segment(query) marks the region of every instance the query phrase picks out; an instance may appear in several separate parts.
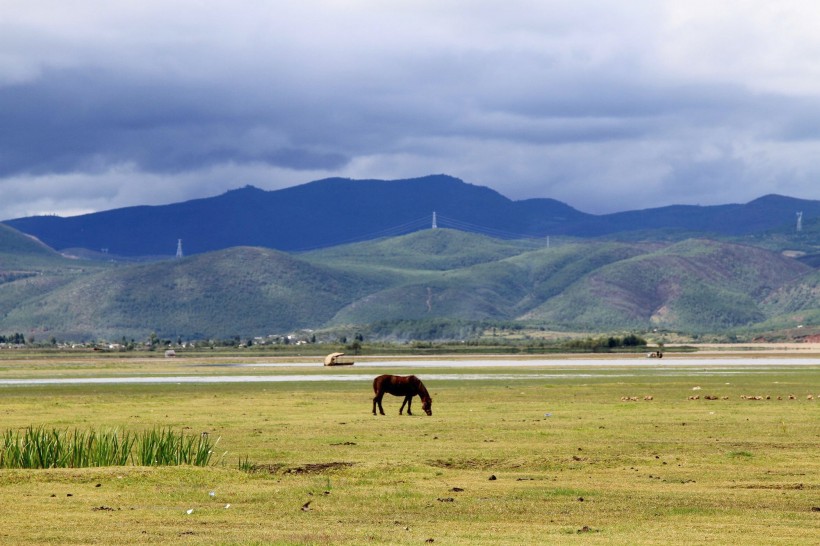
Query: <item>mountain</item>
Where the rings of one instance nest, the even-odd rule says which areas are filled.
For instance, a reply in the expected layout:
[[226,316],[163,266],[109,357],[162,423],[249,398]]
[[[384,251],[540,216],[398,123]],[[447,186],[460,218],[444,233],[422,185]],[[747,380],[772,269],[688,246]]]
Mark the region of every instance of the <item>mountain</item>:
[[[331,318],[335,310],[374,287],[358,278],[299,260],[281,252],[261,248],[237,247],[228,250],[198,255],[190,258],[112,268],[87,275],[49,290],[31,294],[8,311],[0,322],[5,328],[70,339],[137,337],[141,339],[152,331],[167,336],[203,339],[286,331],[323,323]],[[12,287],[0,285],[0,302],[5,291]]]
[[14,262],[25,260],[27,264],[31,262],[31,258],[36,257],[46,261],[50,260],[61,260],[60,255],[51,248],[35,238],[22,233],[3,224],[0,224],[0,258],[6,267],[10,266]]
[[[303,328],[330,332],[356,330],[392,340],[459,336],[441,324],[462,324],[472,333],[491,323],[540,329],[600,332],[666,330],[700,335],[780,331],[820,325],[820,294],[817,270],[784,254],[749,245],[700,238],[671,242],[662,241],[628,242],[580,239],[575,241],[507,240],[442,228],[308,252],[290,253],[259,247],[237,247],[176,259],[134,264],[69,260],[8,227],[0,235],[0,333],[22,332],[40,339],[146,339],[151,332],[168,339],[200,339],[286,334]],[[16,258],[13,268],[6,265],[9,254]]]
[[431,227],[435,212],[438,226],[487,235],[499,239],[556,236],[584,237],[617,236],[621,238],[658,238],[658,233],[675,240],[692,236],[744,236],[787,226],[794,230],[796,211],[803,211],[807,221],[820,215],[820,202],[769,195],[744,205],[696,206],[674,206],[604,215],[588,215],[554,199],[511,200],[486,187],[472,185],[444,174],[394,181],[330,178],[276,191],[264,191],[251,186],[229,191],[219,196],[160,206],[130,207],[72,217],[38,216],[8,220],[5,224],[36,237],[56,250],[75,249],[98,251],[106,249],[105,257],[174,256],[180,238],[186,256],[239,246],[252,246],[288,251],[303,251],[406,234]]
[[693,333],[720,332],[766,320],[768,315],[762,303],[777,289],[808,277],[814,271],[800,263],[761,249],[706,240],[687,240],[673,245],[610,264],[590,272],[558,295],[529,312],[523,319],[558,324],[567,329],[594,323],[605,329],[621,327],[645,329],[650,326],[683,330]]
[[105,248],[112,254],[126,256],[175,254],[178,239],[182,239],[186,255],[240,246],[257,246],[288,251],[299,251],[411,232],[431,226],[433,211],[467,225],[483,226],[487,229],[513,234],[534,235],[547,232],[563,223],[586,215],[556,201],[539,199],[536,210],[521,215],[520,209],[532,210],[532,203],[520,205],[487,188],[470,185],[449,176],[440,175],[399,181],[327,179],[276,191],[265,191],[249,186],[214,197],[161,206],[131,207],[72,217],[42,216],[8,220],[6,224],[37,237],[53,248],[81,247],[96,250]]

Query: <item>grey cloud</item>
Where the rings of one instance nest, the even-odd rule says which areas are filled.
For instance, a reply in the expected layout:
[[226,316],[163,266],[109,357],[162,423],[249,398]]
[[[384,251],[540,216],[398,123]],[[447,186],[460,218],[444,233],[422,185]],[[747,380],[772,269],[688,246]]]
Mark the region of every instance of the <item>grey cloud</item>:
[[[743,201],[772,191],[810,198],[820,198],[820,190],[810,182],[820,175],[811,158],[820,152],[820,96],[788,84],[800,79],[805,62],[780,57],[776,73],[770,58],[753,73],[742,72],[753,57],[742,55],[743,66],[717,66],[696,44],[720,42],[745,23],[741,13],[727,27],[712,22],[710,9],[671,2],[512,2],[361,3],[307,2],[258,4],[240,10],[234,3],[216,1],[190,14],[153,0],[146,0],[138,7],[86,0],[69,10],[61,4],[13,11],[0,28],[0,188],[13,188],[21,201],[14,210],[58,209],[67,194],[79,197],[67,209],[154,203],[156,187],[175,188],[167,197],[194,198],[250,183],[270,190],[326,176],[397,178],[443,172],[495,189],[512,198],[554,197],[590,213],[686,202]],[[795,47],[812,40],[812,32],[794,38]],[[704,34],[693,36],[681,30],[682,23]],[[720,63],[731,62],[731,52],[720,51]],[[0,205],[0,218],[13,214],[7,205]],[[755,26],[755,38],[767,37]],[[130,190],[116,192],[118,182]],[[702,19],[712,24],[690,25]]]
[[[133,82],[117,74],[82,71],[60,71],[47,74],[37,81],[0,88],[0,123],[5,129],[0,134],[0,175],[63,173],[78,172],[95,173],[115,165],[132,164],[148,172],[181,172],[223,163],[264,163],[298,170],[339,168],[349,160],[342,153],[325,150],[308,139],[300,143],[297,116],[283,108],[278,110],[262,104],[250,113],[244,111],[249,105],[238,104],[225,88],[198,89],[175,82]],[[258,126],[270,128],[260,134]]]

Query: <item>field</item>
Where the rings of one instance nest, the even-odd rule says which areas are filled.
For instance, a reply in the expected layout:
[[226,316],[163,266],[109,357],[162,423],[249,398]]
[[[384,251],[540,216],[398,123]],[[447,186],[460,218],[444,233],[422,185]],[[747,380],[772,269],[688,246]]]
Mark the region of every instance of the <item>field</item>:
[[[334,368],[296,366],[283,360],[272,366],[234,366],[240,359],[3,358],[0,362],[0,379],[164,377],[169,383],[0,385],[1,433],[33,426],[73,430],[140,430],[161,427],[219,438],[210,467],[152,467],[132,466],[31,470],[0,470],[0,543],[9,544],[551,544],[555,543],[656,544],[728,543],[813,544],[820,530],[820,365],[800,363],[786,355],[759,363],[701,363],[689,355],[642,362],[623,359],[509,367],[478,366],[476,360],[422,367],[412,360]],[[385,416],[371,416],[371,378],[381,373],[414,373],[424,380],[433,397],[433,417],[424,416],[416,398],[413,417],[397,415],[401,399],[385,396]],[[187,378],[242,377],[248,382],[189,383]]]

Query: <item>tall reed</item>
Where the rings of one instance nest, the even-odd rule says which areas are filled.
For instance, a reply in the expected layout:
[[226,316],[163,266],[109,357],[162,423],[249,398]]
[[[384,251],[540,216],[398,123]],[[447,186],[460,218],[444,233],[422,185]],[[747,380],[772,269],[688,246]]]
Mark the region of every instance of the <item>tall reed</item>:
[[121,432],[116,429],[99,432],[92,430],[87,431],[54,429],[49,430],[41,426],[27,428],[22,431],[8,430],[0,439],[0,468],[69,468],[128,465],[129,459],[133,464],[149,466],[164,465],[188,465],[205,466],[209,464],[214,448],[220,439],[212,443],[208,434],[187,435],[183,432],[176,433],[170,429],[155,429],[139,433]]
[[170,429],[154,429],[144,433],[138,438],[137,443],[135,464],[145,466],[174,465],[187,465],[206,466],[210,460],[215,446],[219,439],[212,444],[209,435],[205,432],[199,435],[186,435],[182,432],[176,433]]

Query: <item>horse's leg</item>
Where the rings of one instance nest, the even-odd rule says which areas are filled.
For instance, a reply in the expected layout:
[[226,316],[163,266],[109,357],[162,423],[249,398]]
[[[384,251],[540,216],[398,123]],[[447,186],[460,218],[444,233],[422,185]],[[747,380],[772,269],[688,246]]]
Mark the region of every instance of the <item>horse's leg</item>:
[[378,394],[374,397],[373,402],[373,415],[376,415],[376,410],[377,404],[381,415],[385,415],[382,405],[383,392],[382,394]]
[[405,401],[407,404],[407,413],[408,415],[412,415],[411,410],[411,404],[413,396],[414,395],[410,395],[406,396]]

